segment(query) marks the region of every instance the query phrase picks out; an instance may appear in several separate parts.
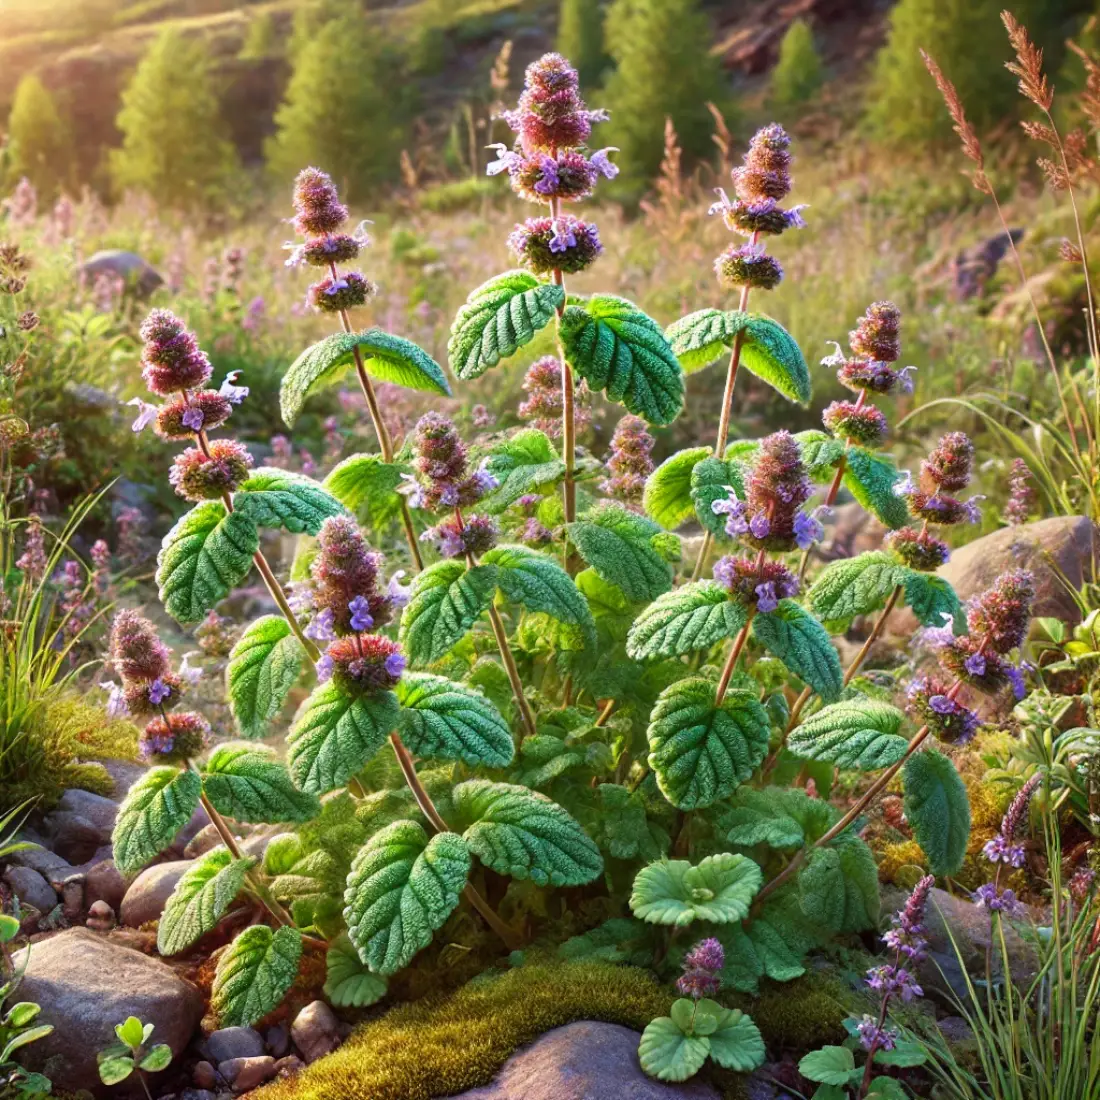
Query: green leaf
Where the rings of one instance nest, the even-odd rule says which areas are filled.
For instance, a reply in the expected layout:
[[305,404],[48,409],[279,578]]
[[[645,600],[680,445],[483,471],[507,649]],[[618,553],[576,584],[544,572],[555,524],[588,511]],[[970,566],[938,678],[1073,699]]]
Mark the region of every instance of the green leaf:
[[652,521],[616,503],[605,502],[588,512],[579,520],[569,525],[569,537],[580,554],[602,579],[621,588],[629,600],[646,603],[672,588],[672,570],[668,562],[654,545],[654,539],[664,532]]
[[743,786],[736,791],[732,799],[732,806],[718,821],[719,830],[728,830],[726,839],[731,845],[752,846],[763,843],[778,849],[796,848],[820,838],[838,818],[839,814],[823,799],[810,797],[803,789],[770,787],[760,790]]
[[829,1084],[821,1084],[815,1091],[810,1100],[849,1100],[849,1095],[846,1089],[840,1086]]
[[135,1016],[129,1016],[126,1020],[115,1026],[115,1033],[120,1042],[133,1049],[140,1047],[145,1037],[144,1028],[140,1019]]
[[216,927],[242,889],[248,872],[256,861],[250,858],[234,859],[226,848],[219,847],[206,854],[190,867],[177,883],[166,905],[157,928],[157,949],[163,955],[172,955],[180,953]]
[[753,620],[752,631],[756,641],[784,663],[788,669],[804,681],[827,703],[838,699],[842,688],[842,673],[838,655],[825,628],[798,604],[785,598],[773,612],[758,613]]
[[787,746],[795,754],[808,759],[825,761],[841,768],[854,768],[869,771],[888,767],[902,759],[907,749],[907,739],[898,735],[904,716],[900,710],[887,704],[866,698],[853,698],[827,706],[804,720],[789,736]]
[[965,857],[969,840],[971,820],[967,790],[952,761],[934,749],[913,754],[903,769],[904,789],[904,812],[918,843],[928,858],[930,871],[937,876],[957,874]]
[[406,469],[398,464],[385,462],[378,454],[355,454],[342,461],[328,474],[323,483],[324,488],[349,511],[355,514],[362,526],[373,530],[384,529],[400,515],[402,497],[397,491]]
[[251,624],[231,651],[226,671],[227,689],[231,710],[239,731],[248,738],[262,738],[268,731],[270,723],[277,717],[301,674],[306,653],[283,616],[269,614]]
[[747,916],[753,899],[762,885],[762,872],[756,863],[741,854],[720,853],[706,857],[696,866],[685,860],[663,860],[646,865],[635,877],[630,905],[635,916],[649,923],[682,927],[699,920],[722,924],[740,921]]
[[384,996],[387,990],[387,983],[385,979],[373,974],[365,967],[349,937],[343,933],[330,945],[326,955],[327,978],[323,988],[326,998],[336,1007],[364,1008],[374,1004]]
[[877,866],[868,846],[857,837],[840,837],[829,846],[813,850],[807,863],[798,876],[799,901],[803,912],[814,926],[830,934],[861,931],[872,926],[878,917],[879,905]]
[[277,760],[273,750],[264,746],[228,743],[218,747],[203,767],[203,789],[208,799],[221,814],[244,824],[266,824],[309,821],[320,813],[320,803],[314,794],[305,793],[294,785],[285,765]]
[[167,612],[181,624],[197,623],[222,599],[244,581],[251,569],[254,555],[259,547],[258,531],[252,519],[238,512],[227,514],[221,501],[203,501],[183,516],[165,536],[159,553],[156,577],[160,598]]
[[498,710],[479,690],[432,674],[412,672],[404,675],[395,689],[400,708],[401,737],[416,757],[458,760],[471,766],[506,767],[514,758],[514,744],[511,730]]
[[366,372],[375,378],[408,388],[445,396],[450,396],[450,387],[439,365],[423,350],[408,340],[372,328],[360,332],[332,334],[306,349],[289,368],[283,378],[280,393],[281,416],[289,428],[293,426],[308,396],[322,388],[339,382],[354,363],[357,349]]
[[639,1044],[639,1060],[644,1072],[663,1081],[679,1082],[687,1080],[696,1074],[705,1062],[710,1050],[709,1038],[685,1035],[677,1024],[669,1017],[657,1017],[646,1026]]
[[565,463],[545,433],[535,428],[526,428],[492,447],[485,463],[485,469],[500,482],[498,487],[482,500],[479,506],[491,514],[498,514],[512,505],[523,495],[536,492],[544,486],[552,484],[564,475]]
[[529,273],[516,270],[494,277],[471,292],[452,323],[448,351],[451,367],[460,379],[469,380],[477,377],[530,342],[550,321],[565,299],[563,287],[542,282]]
[[287,738],[289,770],[296,787],[310,794],[319,795],[344,785],[365,767],[400,721],[400,712],[395,694],[387,691],[368,696],[355,697],[345,693],[331,681],[317,687],[305,702]]
[[20,929],[20,922],[15,918],[7,914],[0,913],[0,943],[7,943],[14,939],[18,934]]
[[464,562],[454,559],[446,559],[429,566],[414,578],[409,602],[402,613],[399,636],[402,646],[413,665],[429,664],[443,656],[466,636],[473,625],[492,603],[498,581],[498,567],[480,564],[469,569]]
[[112,836],[115,864],[125,876],[137,872],[168,846],[189,821],[199,804],[201,793],[201,779],[196,773],[169,766],[153,767],[133,785],[119,809]]
[[729,796],[738,786],[749,778],[767,753],[771,726],[764,708],[751,691],[728,691],[720,705],[716,705],[716,685],[710,680],[692,678],[676,682],[661,693],[651,715],[648,729],[649,761],[663,795],[674,805],[683,810],[703,808]]
[[908,509],[904,500],[895,493],[895,486],[900,478],[898,470],[886,459],[858,446],[851,446],[847,452],[847,460],[843,482],[861,506],[888,527],[894,530],[905,525],[909,519]]
[[589,605],[573,580],[558,562],[544,553],[519,545],[501,545],[486,552],[481,560],[483,566],[498,567],[497,584],[505,599],[522,606],[531,613],[544,613],[563,624],[579,626],[587,639],[595,640],[595,625]]
[[698,447],[678,452],[667,459],[651,473],[645,484],[643,503],[646,513],[661,526],[672,531],[694,514],[694,505],[691,494],[693,472],[697,464],[709,458],[712,453],[709,447]]
[[453,789],[455,812],[466,825],[463,836],[471,852],[491,869],[518,879],[528,879],[540,886],[578,886],[594,881],[603,871],[603,861],[597,846],[563,808],[540,793],[515,785],[474,779],[460,784]]
[[809,1080],[826,1084],[841,1086],[848,1084],[855,1066],[855,1060],[852,1051],[845,1047],[837,1046],[825,1046],[804,1056],[798,1064],[799,1072]]
[[745,491],[742,468],[739,462],[710,456],[697,464],[692,471],[691,484],[691,496],[696,517],[705,529],[718,538],[728,538],[725,529],[726,517],[715,513],[712,507],[715,501],[728,499],[731,487],[735,490],[739,498],[744,499]]
[[908,1100],[909,1095],[900,1081],[893,1078],[879,1077],[871,1080],[866,1100]]
[[140,1069],[147,1072],[159,1072],[167,1068],[172,1060],[172,1050],[167,1044],[159,1044],[151,1048],[139,1064]]
[[712,580],[686,584],[663,594],[640,613],[629,633],[627,643],[628,654],[636,660],[658,657],[672,657],[709,647],[736,634],[744,625],[747,615],[745,608],[731,599],[727,590]]
[[254,925],[241,932],[219,958],[212,987],[211,1005],[220,1027],[249,1027],[277,1008],[297,978],[302,949],[301,933],[285,925],[274,932],[266,925]]
[[666,334],[685,371],[691,373],[712,363],[735,343],[738,333],[742,333],[740,364],[790,400],[805,405],[812,395],[808,368],[798,345],[782,326],[765,315],[735,311],[722,311],[711,308],[692,313],[673,323]]
[[667,833],[649,821],[642,791],[630,791],[627,787],[612,783],[602,783],[597,789],[599,805],[595,818],[595,827],[601,847],[615,859],[657,859],[667,851],[669,839]]
[[[922,1046],[918,1042],[902,1039],[898,1039],[891,1050],[879,1049],[875,1055],[875,1064],[903,1068],[910,1068],[928,1063],[929,1058]],[[879,1081],[886,1080],[880,1077]]]
[[98,1067],[100,1078],[103,1084],[110,1086],[117,1084],[128,1078],[135,1068],[135,1063],[133,1058],[129,1056],[117,1056],[104,1059],[98,1063]]
[[766,1055],[765,1046],[759,1030],[751,1018],[740,1010],[723,1008],[718,1015],[718,1028],[709,1035],[711,1058],[725,1069],[740,1073],[749,1073],[764,1063]]
[[961,603],[952,585],[945,579],[937,575],[922,573],[909,569],[901,569],[905,601],[922,624],[928,626],[942,627],[946,621],[954,621],[960,617],[962,610]]
[[281,528],[291,533],[317,535],[326,518],[347,514],[345,507],[322,486],[308,477],[278,468],[262,467],[253,471],[232,498],[235,510],[249,517],[258,527]]
[[609,400],[622,403],[628,411],[658,425],[671,423],[684,407],[684,374],[659,325],[630,301],[610,295],[594,295],[581,305],[569,305],[563,313],[560,328],[561,342],[567,360],[593,390],[604,390]]
[[845,442],[821,430],[809,430],[797,433],[794,437],[800,445],[802,461],[810,478],[817,482],[831,481],[834,476],[837,465],[846,452],[847,446]]
[[809,608],[832,633],[845,633],[854,618],[883,608],[896,587],[903,583],[905,570],[892,555],[883,551],[870,551],[849,559],[839,560],[827,566],[812,586],[808,594]]
[[375,834],[357,854],[347,879],[344,914],[350,938],[363,962],[376,974],[389,975],[404,967],[418,951],[430,944],[433,934],[457,906],[471,867],[470,854],[463,839],[454,833],[440,833],[429,839],[420,825],[410,821],[397,821]]

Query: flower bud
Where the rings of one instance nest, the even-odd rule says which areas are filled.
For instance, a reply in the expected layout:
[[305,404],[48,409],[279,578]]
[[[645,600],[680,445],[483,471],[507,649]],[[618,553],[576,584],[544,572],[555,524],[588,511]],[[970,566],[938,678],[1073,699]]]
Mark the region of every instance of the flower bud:
[[191,438],[200,431],[213,431],[227,421],[232,411],[232,403],[225,395],[213,390],[203,390],[186,397],[176,396],[157,411],[154,426],[155,433],[163,439],[173,441]]
[[334,276],[330,274],[310,286],[307,292],[307,305],[320,312],[336,313],[361,306],[378,291],[376,285],[359,272],[350,271]]
[[949,560],[950,552],[948,545],[928,532],[918,532],[914,527],[905,527],[898,530],[889,532],[884,539],[885,546],[904,564],[913,569],[923,572],[933,572]]
[[346,693],[356,695],[372,695],[393,688],[398,682],[407,662],[396,643],[383,636],[375,634],[357,634],[337,639],[328,646],[325,654],[331,662],[332,680]]
[[900,334],[901,314],[892,302],[882,301],[871,305],[857,324],[857,328],[849,333],[850,346],[855,355],[877,362],[892,363],[900,357]]
[[330,176],[317,168],[308,167],[300,172],[295,182],[293,200],[295,216],[291,223],[301,236],[319,236],[336,232],[348,219],[348,208],[340,203],[337,190]]
[[201,715],[191,712],[181,712],[157,717],[150,721],[139,737],[139,753],[143,759],[161,763],[182,762],[200,755],[208,746],[210,738],[210,725]]
[[823,423],[828,430],[840,438],[868,447],[875,447],[881,444],[889,432],[889,427],[886,417],[875,405],[866,404],[861,406],[849,401],[834,401],[823,411]]
[[524,267],[537,274],[548,274],[556,270],[569,274],[583,271],[592,264],[602,251],[597,226],[564,213],[556,218],[548,217],[533,218],[515,227],[508,239],[508,245]]
[[112,627],[110,649],[111,662],[124,681],[149,682],[165,676],[169,673],[169,650],[159,639],[151,622],[134,610],[122,610],[116,614]]
[[220,439],[209,442],[209,457],[198,447],[188,448],[174,459],[168,479],[179,496],[194,502],[220,498],[226,494],[234,492],[249,475],[254,460],[243,445],[233,440]]
[[714,268],[720,285],[729,289],[746,286],[758,289],[774,289],[783,279],[783,269],[779,262],[764,251],[762,244],[747,244],[740,246],[731,246],[718,256],[714,262]]
[[212,368],[206,355],[202,352],[194,335],[188,331],[181,320],[168,310],[156,309],[150,313],[141,327],[140,334],[143,341],[143,377],[150,391],[161,396],[173,396],[181,391],[202,387],[211,378]]

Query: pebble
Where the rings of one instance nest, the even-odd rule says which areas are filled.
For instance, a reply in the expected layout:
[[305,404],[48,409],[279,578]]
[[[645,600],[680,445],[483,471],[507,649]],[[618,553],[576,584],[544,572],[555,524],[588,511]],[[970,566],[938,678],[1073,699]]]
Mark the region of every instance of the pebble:
[[275,1075],[275,1059],[267,1055],[232,1059],[219,1064],[218,1071],[232,1086],[235,1092],[246,1092],[259,1086]]
[[318,1000],[311,1003],[301,1010],[292,1024],[291,1033],[294,1042],[306,1063],[311,1063],[336,1049],[340,1043],[339,1023],[332,1010],[325,1002]]

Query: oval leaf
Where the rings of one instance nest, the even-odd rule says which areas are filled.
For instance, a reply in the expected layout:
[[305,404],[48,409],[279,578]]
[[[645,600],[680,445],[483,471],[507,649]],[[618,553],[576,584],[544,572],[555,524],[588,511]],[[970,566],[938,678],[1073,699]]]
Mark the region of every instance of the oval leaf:
[[761,887],[763,879],[760,867],[746,856],[732,853],[721,853],[704,858],[696,867],[686,860],[662,860],[647,865],[635,877],[630,906],[635,916],[649,923],[682,927],[699,920],[722,924],[741,921],[747,916],[753,899]]
[[529,612],[546,614],[559,622],[580,627],[586,636],[594,640],[595,626],[588,603],[578,589],[574,581],[558,562],[544,553],[519,545],[502,545],[488,551],[481,558],[482,565],[498,567],[497,584],[505,599],[522,606]]
[[252,472],[233,497],[235,511],[249,517],[257,526],[284,529],[291,533],[317,535],[325,519],[347,513],[343,505],[319,484],[308,477],[278,468],[262,467]]
[[883,551],[871,551],[830,564],[815,581],[808,594],[809,605],[814,614],[832,633],[844,633],[854,618],[881,609],[886,603],[896,587],[904,581],[904,570],[892,555]]
[[971,823],[969,801],[965,785],[951,760],[937,751],[929,750],[913,754],[903,769],[904,789],[904,812],[918,843],[928,858],[930,871],[937,876],[956,874],[962,865],[968,846]]
[[565,474],[565,464],[544,432],[534,428],[528,428],[493,446],[485,462],[485,469],[500,483],[479,505],[491,514],[498,514],[513,504],[523,495],[539,491],[544,486],[553,484]]
[[297,978],[302,949],[301,935],[296,929],[285,926],[274,932],[265,925],[255,925],[242,931],[219,958],[211,991],[211,1006],[221,1027],[249,1027],[274,1010],[278,1006]]
[[775,611],[756,614],[752,628],[754,638],[808,685],[826,702],[832,702],[838,698],[842,689],[842,672],[838,656],[830,637],[822,625],[793,600],[783,599]]
[[306,654],[286,620],[280,615],[263,616],[250,625],[230,653],[226,673],[229,702],[238,730],[248,738],[261,738],[266,735],[270,724],[278,715],[301,674]]
[[191,819],[200,802],[201,780],[195,772],[168,766],[153,767],[133,785],[119,809],[112,836],[114,859],[117,867],[125,876],[135,873],[171,844],[176,836]]
[[645,517],[630,511],[620,504],[605,502],[584,515],[582,519],[568,526],[569,537],[580,554],[602,579],[621,588],[629,600],[646,603],[672,588],[672,568],[655,544],[655,539],[663,534],[661,528]]
[[647,514],[662,527],[672,530],[679,526],[694,514],[694,504],[691,492],[693,470],[699,463],[711,457],[711,448],[699,447],[678,452],[667,459],[651,473],[646,482],[643,497],[643,505]]
[[687,584],[665,593],[641,612],[630,630],[627,641],[627,653],[636,660],[658,657],[672,657],[709,647],[736,634],[744,624],[747,616],[745,608],[731,599],[727,590],[714,581],[701,581]]
[[953,587],[945,578],[932,574],[921,573],[911,569],[901,569],[905,601],[921,623],[927,626],[941,627],[947,622],[953,622],[961,616],[962,605]]
[[839,702],[823,708],[803,721],[788,737],[787,747],[798,756],[831,763],[841,768],[856,768],[869,771],[888,767],[902,759],[907,749],[907,739],[898,735],[904,716],[897,708],[875,700],[859,698]]
[[355,948],[346,934],[342,934],[330,946],[326,955],[326,981],[323,988],[326,997],[334,1006],[362,1008],[374,1004],[384,996],[387,990],[386,980],[370,972],[361,961]]
[[498,569],[491,565],[479,565],[469,568],[461,560],[447,559],[430,566],[414,578],[409,601],[402,614],[399,636],[401,644],[413,665],[429,664],[443,656],[466,636],[473,625],[492,603],[497,585]]
[[272,750],[262,746],[235,744],[220,745],[203,767],[203,789],[209,800],[220,813],[242,823],[251,824],[266,824],[309,821],[320,812],[320,804],[315,795],[306,793],[294,786],[285,766],[277,760]]
[[766,1056],[765,1046],[759,1030],[751,1018],[740,1010],[724,1008],[718,1015],[718,1028],[708,1036],[710,1047],[710,1056],[719,1066],[738,1073],[749,1073],[763,1064]]
[[686,1035],[670,1017],[658,1017],[647,1024],[640,1041],[638,1054],[641,1066],[646,1073],[661,1080],[673,1082],[682,1082],[694,1076],[704,1064],[710,1049],[709,1039],[705,1037]]
[[157,928],[157,947],[162,955],[172,955],[183,951],[216,927],[242,889],[248,872],[255,863],[255,859],[234,859],[227,849],[220,847],[203,856],[181,877],[167,902]]
[[844,484],[862,507],[891,529],[903,527],[909,521],[909,513],[905,501],[895,493],[895,486],[900,479],[899,471],[886,459],[858,446],[848,447],[846,465],[843,480]]
[[328,474],[323,483],[324,488],[349,511],[355,514],[361,525],[371,529],[385,528],[400,515],[402,497],[397,491],[407,468],[395,463],[387,463],[377,454],[355,454],[342,461]]

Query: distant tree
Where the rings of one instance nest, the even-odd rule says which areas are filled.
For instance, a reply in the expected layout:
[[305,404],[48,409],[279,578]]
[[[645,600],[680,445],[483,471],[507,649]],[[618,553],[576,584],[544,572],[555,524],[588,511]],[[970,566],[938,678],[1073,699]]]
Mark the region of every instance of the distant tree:
[[799,106],[809,101],[821,87],[824,77],[822,62],[817,50],[812,30],[804,20],[796,18],[784,35],[780,45],[778,59],[770,77],[770,98],[775,105],[782,107]]
[[21,80],[16,90],[7,126],[9,143],[7,175],[10,183],[25,176],[32,182],[40,195],[51,196],[70,183],[74,163],[72,137],[69,125],[61,115],[54,97],[37,76],[29,75]]
[[558,30],[557,49],[563,56],[567,57],[578,71],[583,89],[598,82],[608,63],[604,42],[604,16],[602,0],[561,0]]
[[325,25],[354,11],[361,13],[361,5],[354,0],[349,4],[348,0],[300,0],[299,4],[295,7],[287,51],[289,57],[293,60],[319,33]]
[[663,157],[665,117],[671,117],[686,158],[703,157],[711,148],[712,119],[705,104],[722,97],[722,78],[718,62],[710,53],[713,37],[709,21],[700,11],[697,0],[615,0],[609,9],[605,26],[605,44],[616,66],[608,81],[604,104],[613,112],[604,140],[620,149],[616,159],[622,170],[623,187],[639,189],[655,175]]
[[241,167],[234,145],[227,139],[213,78],[211,57],[203,43],[167,28],[154,42],[122,94],[122,107],[115,121],[123,136],[122,147],[112,152],[109,164],[116,188],[142,190],[163,205],[179,209],[190,209],[224,200],[233,176]]
[[278,49],[278,41],[273,14],[269,11],[262,11],[250,20],[246,35],[239,56],[242,61],[262,61],[274,55]]
[[264,146],[271,172],[282,181],[289,181],[301,168],[313,163],[331,174],[353,199],[398,171],[400,151],[406,138],[407,104],[403,99],[400,56],[361,15],[351,14],[325,24],[315,38],[297,53],[286,95],[275,116],[276,133]]

